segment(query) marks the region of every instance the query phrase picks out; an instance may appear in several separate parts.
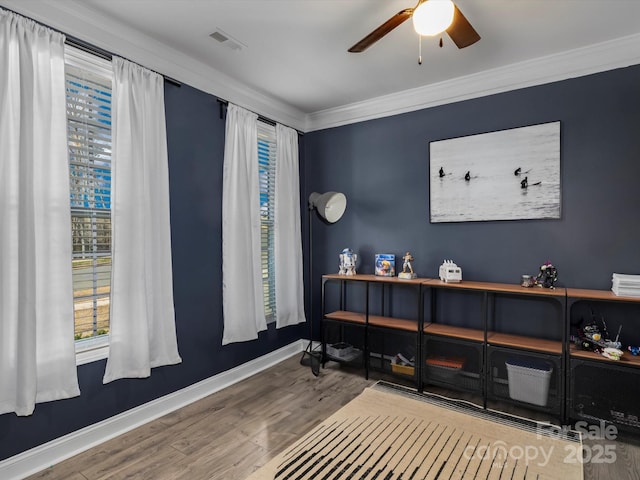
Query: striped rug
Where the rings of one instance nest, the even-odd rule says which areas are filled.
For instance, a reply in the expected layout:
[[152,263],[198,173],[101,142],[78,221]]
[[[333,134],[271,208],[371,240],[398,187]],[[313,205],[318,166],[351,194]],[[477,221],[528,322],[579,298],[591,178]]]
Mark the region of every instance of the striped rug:
[[583,469],[580,461],[582,444],[578,434],[502,413],[485,410],[473,405],[425,394],[384,382],[379,382],[365,391],[278,456],[250,476],[247,480],[300,480],[377,479],[381,480],[524,479],[583,479]]

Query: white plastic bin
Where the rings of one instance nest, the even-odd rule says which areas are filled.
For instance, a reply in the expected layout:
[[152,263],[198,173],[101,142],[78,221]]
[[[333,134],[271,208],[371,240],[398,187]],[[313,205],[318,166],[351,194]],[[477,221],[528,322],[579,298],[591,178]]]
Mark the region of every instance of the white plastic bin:
[[551,375],[553,371],[552,365],[547,362],[535,359],[521,357],[519,358],[510,358],[505,362],[507,367],[508,377],[509,395],[511,399],[540,406],[546,406],[548,401],[548,395]]

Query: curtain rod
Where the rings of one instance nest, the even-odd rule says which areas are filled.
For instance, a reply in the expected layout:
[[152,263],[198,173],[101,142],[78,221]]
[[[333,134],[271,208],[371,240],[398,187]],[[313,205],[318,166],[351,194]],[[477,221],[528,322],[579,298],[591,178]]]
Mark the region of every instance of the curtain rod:
[[[220,118],[222,119],[224,116],[224,110],[228,105],[230,101],[219,98],[216,98],[219,104],[220,110]],[[276,126],[277,122],[274,120],[263,116],[258,114],[258,120],[273,126]],[[292,127],[288,127],[294,129],[298,134],[300,136],[304,136],[304,133]],[[255,113],[257,112],[252,112]]]
[[[65,36],[65,43],[86,52],[97,56],[106,60],[111,61],[114,56],[119,56],[131,62],[131,60],[116,54],[73,36],[61,31],[41,22],[35,20],[20,13],[14,11],[5,7],[0,8],[33,21]],[[160,73],[154,70],[148,69],[162,76],[168,82],[176,86],[181,87],[182,83],[166,75]],[[228,105],[228,101],[220,98],[216,98],[220,105],[220,116],[223,117],[223,109]],[[276,126],[276,121],[258,114],[258,119],[273,126]],[[297,129],[293,129],[301,136],[305,134]]]
[[[2,6],[0,8],[30,20],[65,36],[65,43],[86,52],[97,56],[106,60],[111,61],[114,56],[118,56],[134,63],[139,64],[119,55],[115,54],[76,37],[70,35],[58,29],[52,27],[44,23]],[[168,76],[151,69],[144,67],[160,75],[168,82],[179,87],[183,84],[180,82]]]
[[[64,34],[66,39],[65,43],[86,52],[97,56],[106,60],[111,61],[114,55],[123,58],[124,58],[128,61],[132,61],[120,55],[117,55],[113,53],[73,36],[65,34],[63,32],[59,32]],[[160,75],[168,82],[176,86],[180,87],[182,83],[168,76],[151,69],[144,67]],[[137,63],[136,61],[131,63]]]

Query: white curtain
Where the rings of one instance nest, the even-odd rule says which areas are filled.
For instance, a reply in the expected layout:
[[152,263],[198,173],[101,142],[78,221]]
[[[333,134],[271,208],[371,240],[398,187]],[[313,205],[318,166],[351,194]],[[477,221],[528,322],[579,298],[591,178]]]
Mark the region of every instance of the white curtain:
[[276,140],[277,148],[276,161],[275,206],[274,216],[275,220],[275,243],[274,247],[275,267],[276,328],[279,328],[305,322],[303,291],[304,282],[303,275],[303,263],[301,235],[299,180],[299,167],[298,134],[294,129],[276,124]]
[[19,415],[31,415],[36,403],[72,397],[79,395],[75,358],[71,258],[71,232],[68,161],[66,139],[66,110],[64,64],[64,36],[14,14],[0,10],[0,343],[0,413],[13,412]]
[[258,332],[266,329],[261,270],[261,234],[257,137],[257,115],[230,103],[227,110],[223,176],[222,207],[222,252],[224,328],[222,344],[252,340],[257,338]]
[[151,367],[181,363],[177,345],[173,293],[170,233],[168,162],[164,105],[164,82],[161,76],[125,60],[114,57],[113,62],[114,75],[112,113],[112,264],[109,354],[103,383],[120,378],[140,378],[149,376]]

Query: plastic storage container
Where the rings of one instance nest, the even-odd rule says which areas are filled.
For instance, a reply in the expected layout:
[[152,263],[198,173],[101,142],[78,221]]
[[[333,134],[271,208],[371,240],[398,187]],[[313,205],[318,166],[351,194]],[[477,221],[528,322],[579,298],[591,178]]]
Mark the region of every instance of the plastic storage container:
[[546,406],[548,401],[549,386],[553,367],[547,362],[535,359],[527,358],[510,358],[505,361],[507,367],[509,391],[509,395],[511,399],[540,406]]
[[427,374],[430,379],[443,382],[451,383],[456,381],[456,378],[460,372],[466,360],[464,357],[453,357],[433,355],[427,358],[425,362],[427,367]]
[[331,357],[337,360],[349,362],[354,360],[360,355],[360,351],[347,343],[341,342],[326,346],[326,353]]

